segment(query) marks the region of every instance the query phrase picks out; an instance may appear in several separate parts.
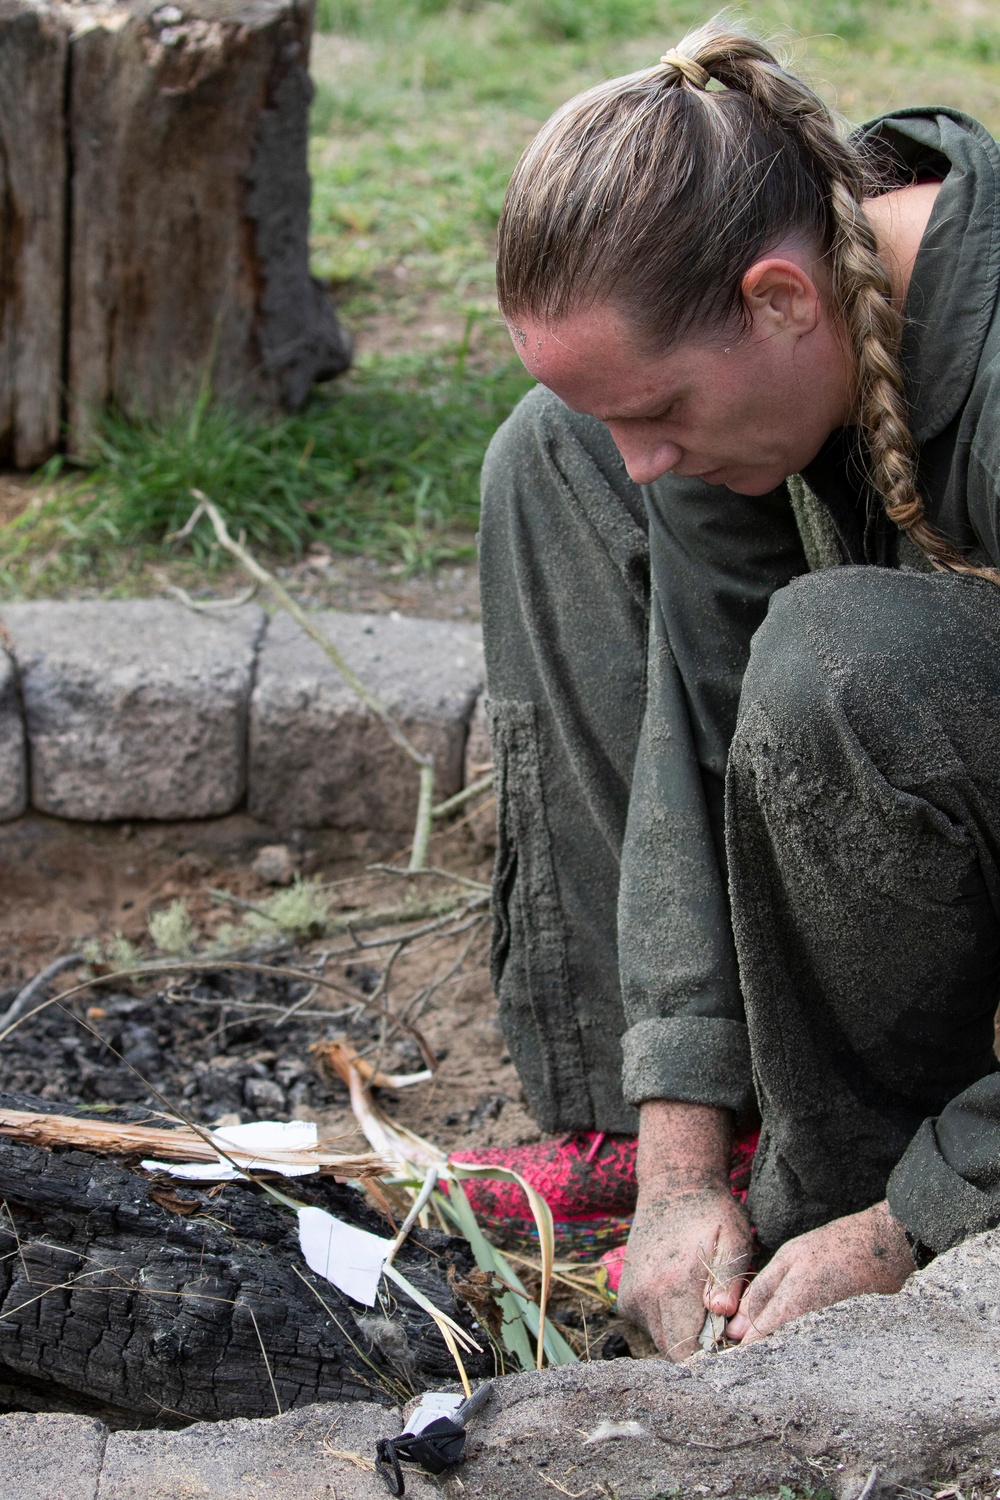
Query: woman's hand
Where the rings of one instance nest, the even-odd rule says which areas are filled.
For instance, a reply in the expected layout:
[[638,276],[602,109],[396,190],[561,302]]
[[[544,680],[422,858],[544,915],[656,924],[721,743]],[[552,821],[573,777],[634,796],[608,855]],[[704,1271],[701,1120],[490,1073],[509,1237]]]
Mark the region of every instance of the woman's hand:
[[708,1309],[730,1318],[736,1313],[749,1261],[750,1233],[745,1214],[730,1193],[728,1175],[732,1127],[729,1112],[704,1106],[655,1099],[641,1105],[637,1168],[639,1193],[618,1299],[620,1315],[646,1329],[662,1353],[677,1361],[694,1351]]
[[750,1260],[750,1229],[744,1212],[725,1185],[679,1190],[664,1196],[640,1195],[630,1235],[618,1300],[619,1314],[646,1329],[662,1354],[680,1361],[696,1350],[707,1310],[730,1317],[736,1313]]
[[787,1242],[749,1286],[726,1330],[729,1339],[746,1344],[771,1332],[790,1319],[861,1293],[896,1293],[915,1268],[902,1225],[891,1216],[887,1203],[883,1201],[860,1213],[840,1218]]

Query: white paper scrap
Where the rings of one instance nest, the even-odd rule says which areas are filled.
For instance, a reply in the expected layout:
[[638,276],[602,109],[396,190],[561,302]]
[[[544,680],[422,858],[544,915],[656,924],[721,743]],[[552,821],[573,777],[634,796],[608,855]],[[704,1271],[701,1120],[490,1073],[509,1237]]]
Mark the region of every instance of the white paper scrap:
[[318,1207],[305,1207],[298,1210],[300,1247],[309,1267],[354,1300],[370,1307],[375,1305],[378,1286],[384,1262],[394,1242],[343,1222]]
[[304,1151],[317,1148],[318,1142],[318,1128],[315,1122],[294,1120],[286,1122],[268,1121],[258,1121],[240,1125],[227,1127],[212,1132],[213,1141],[227,1148],[239,1147],[241,1156],[245,1151]]
[[[310,1151],[318,1146],[318,1128],[314,1122],[293,1120],[288,1122],[260,1121],[221,1129],[210,1133],[213,1143],[221,1146],[242,1166],[252,1171],[265,1169],[287,1177],[297,1177],[315,1174],[320,1168],[309,1163],[294,1164],[274,1161],[268,1154],[278,1151]],[[243,1175],[220,1154],[215,1162],[170,1163],[144,1159],[141,1164],[146,1170],[162,1172],[185,1180],[218,1182],[236,1180]]]
[[440,1417],[451,1417],[465,1399],[463,1392],[458,1393],[429,1391],[423,1393],[402,1431],[416,1436],[431,1422]]

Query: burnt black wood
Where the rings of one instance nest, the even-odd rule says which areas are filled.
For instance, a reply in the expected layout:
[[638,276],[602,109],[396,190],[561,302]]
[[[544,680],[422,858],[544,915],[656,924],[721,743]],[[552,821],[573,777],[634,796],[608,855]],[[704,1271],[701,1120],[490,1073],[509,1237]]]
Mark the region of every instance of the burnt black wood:
[[[454,1378],[454,1366],[431,1319],[393,1291],[388,1312],[407,1332],[402,1371],[388,1362],[354,1320],[372,1316],[308,1270],[300,1253],[294,1216],[252,1187],[232,1183],[215,1192],[165,1177],[152,1177],[118,1160],[75,1150],[49,1150],[0,1139],[0,1311],[0,1408],[83,1410],[124,1425],[273,1415],[277,1407],[260,1345],[262,1340],[283,1410],[321,1401],[398,1401],[400,1384],[418,1389]],[[446,1279],[449,1264],[464,1272],[471,1264],[465,1242],[420,1230],[398,1258],[399,1267],[441,1308],[471,1327],[468,1312],[457,1307]],[[378,1234],[389,1229],[354,1190],[317,1177],[284,1184],[299,1201],[311,1202]],[[0,1094],[0,1105],[54,1109],[51,1102]],[[492,1361],[485,1359],[469,1373],[492,1373]]]

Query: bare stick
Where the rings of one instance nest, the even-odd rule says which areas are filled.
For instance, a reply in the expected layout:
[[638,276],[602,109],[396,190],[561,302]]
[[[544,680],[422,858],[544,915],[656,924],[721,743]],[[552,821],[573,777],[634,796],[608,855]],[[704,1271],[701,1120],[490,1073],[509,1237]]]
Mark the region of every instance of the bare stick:
[[373,1153],[336,1154],[317,1147],[294,1150],[275,1149],[250,1151],[224,1143],[221,1152],[212,1136],[206,1137],[187,1127],[170,1129],[27,1111],[0,1109],[0,1135],[41,1147],[66,1146],[99,1154],[129,1156],[138,1154],[164,1161],[193,1161],[215,1164],[220,1154],[231,1152],[237,1164],[252,1165],[259,1172],[267,1172],[269,1165],[311,1166],[320,1174],[345,1178],[379,1176],[386,1167]]
[[243,1304],[247,1308],[255,1330],[270,1383],[277,1410],[278,1416],[282,1416],[283,1412],[274,1379],[271,1366],[253,1309],[248,1302]]
[[434,756],[417,749],[382,702],[351,668],[337,647],[275,577],[254,558],[241,543],[232,538],[220,513],[211,500],[200,490],[192,488],[191,493],[198,504],[182,531],[173,534],[176,540],[188,536],[202,514],[208,517],[219,545],[237,559],[250,575],[269,590],[275,599],[321,649],[356,695],[380,721],[394,742],[420,769],[420,788],[410,867],[420,869],[426,860],[434,792]]
[[52,962],[22,988],[6,1011],[0,1018],[0,1031],[19,1018],[28,1008],[36,997],[45,987],[48,981],[64,970],[81,965],[84,961],[82,954],[70,954],[59,958]]
[[403,878],[411,879],[417,876],[424,877],[436,877],[489,895],[491,887],[487,884],[437,866],[426,865],[416,872],[387,863],[377,863],[367,867],[371,870]]
[[443,817],[458,809],[471,799],[490,788],[493,784],[494,777],[492,771],[467,786],[452,796],[432,808],[431,816],[436,819]]

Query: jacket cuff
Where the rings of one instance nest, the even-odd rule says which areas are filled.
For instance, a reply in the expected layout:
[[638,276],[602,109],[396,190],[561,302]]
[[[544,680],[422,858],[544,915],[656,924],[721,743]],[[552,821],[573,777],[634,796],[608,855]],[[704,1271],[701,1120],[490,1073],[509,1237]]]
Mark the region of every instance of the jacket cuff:
[[724,1108],[743,1113],[754,1103],[754,1097],[747,1026],[742,1022],[720,1017],[685,1016],[669,1018],[650,1018],[639,1022],[623,1035],[623,1090],[626,1101],[635,1105],[657,1098]]
[[1000,1220],[1000,1205],[995,1194],[980,1190],[954,1170],[944,1159],[939,1146],[933,1120],[925,1120],[891,1175],[887,1187],[887,1199],[892,1216],[901,1223],[913,1241],[937,1253],[942,1253],[972,1235],[994,1227]]

